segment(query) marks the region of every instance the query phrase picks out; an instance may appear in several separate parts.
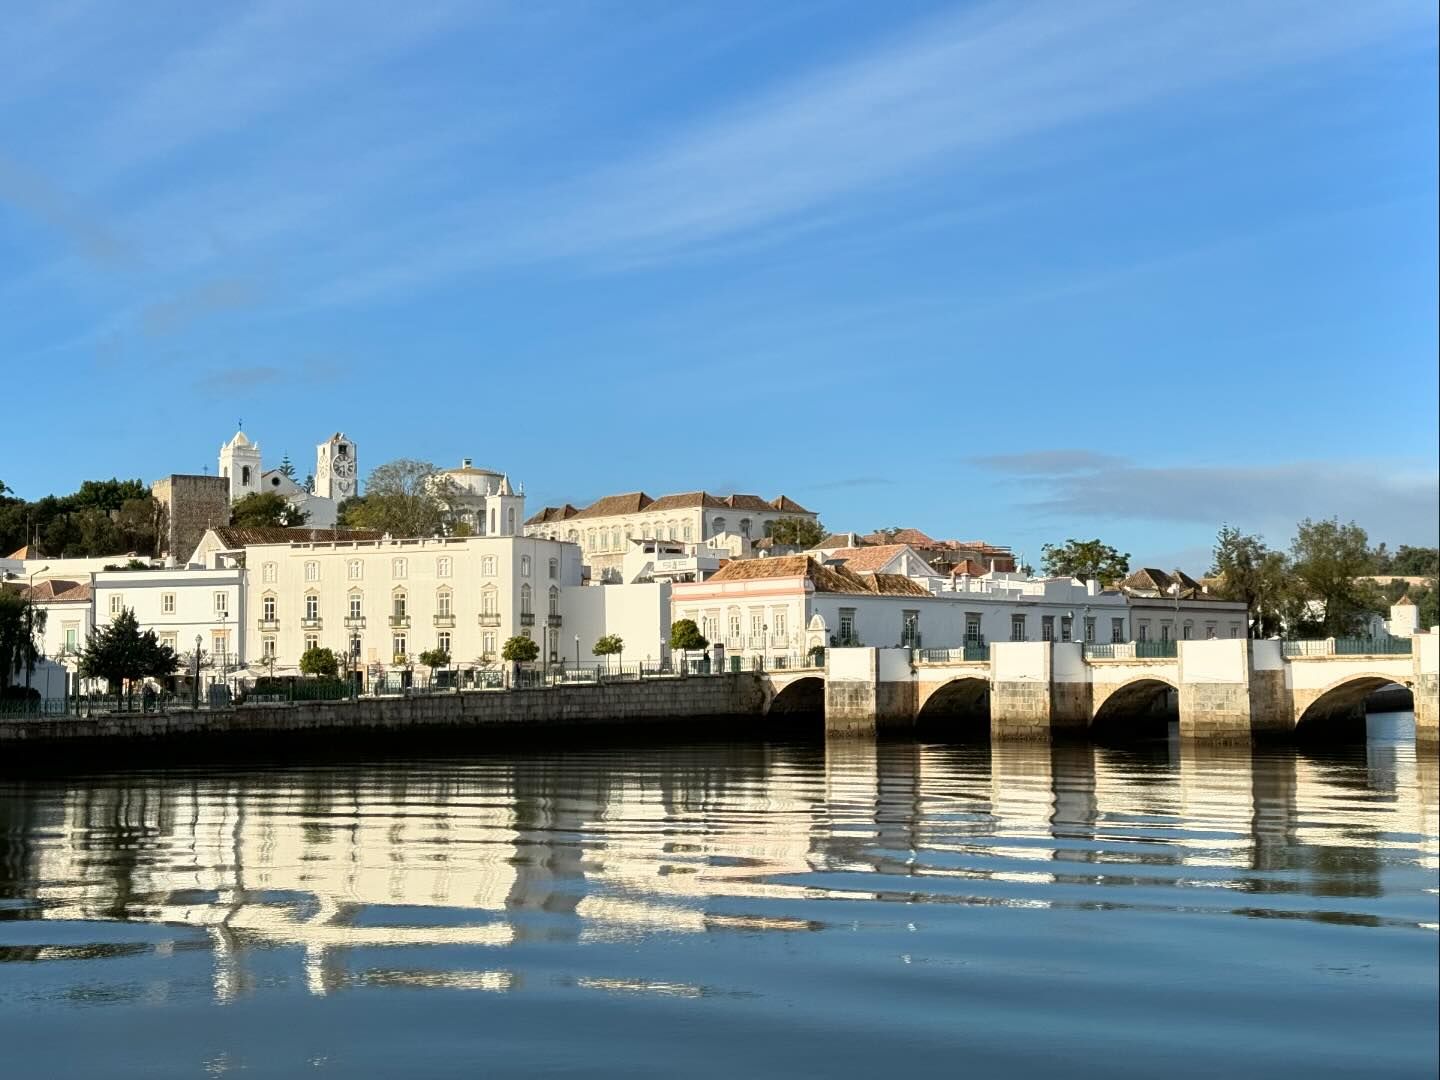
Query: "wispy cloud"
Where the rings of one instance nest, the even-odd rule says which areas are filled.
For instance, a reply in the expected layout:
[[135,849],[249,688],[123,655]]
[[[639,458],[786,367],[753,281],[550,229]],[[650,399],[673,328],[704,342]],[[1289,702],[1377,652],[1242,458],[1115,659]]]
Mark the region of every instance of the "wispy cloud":
[[[1264,533],[1274,543],[1288,538],[1298,519],[1334,517],[1360,522],[1377,539],[1414,543],[1434,543],[1440,531],[1440,480],[1432,466],[1397,467],[1396,462],[1337,462],[1311,460],[1252,465],[1196,466],[1144,466],[1108,455],[1074,452],[1043,451],[976,459],[978,465],[1011,475],[1023,486],[1022,504],[1028,509],[1065,521],[1081,519],[1217,525],[1227,522]],[[1057,463],[1045,467],[1053,455]]]

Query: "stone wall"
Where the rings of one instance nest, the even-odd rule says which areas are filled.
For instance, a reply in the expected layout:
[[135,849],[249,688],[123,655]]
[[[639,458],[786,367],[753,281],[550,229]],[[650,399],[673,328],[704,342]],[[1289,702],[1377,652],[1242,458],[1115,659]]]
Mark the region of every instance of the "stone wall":
[[1435,674],[1423,672],[1417,675],[1413,692],[1417,743],[1426,743],[1431,753],[1435,752],[1436,744],[1440,742],[1440,677]]
[[1242,683],[1181,683],[1179,691],[1180,737],[1219,743],[1246,743],[1252,739],[1249,687]]
[[361,698],[355,701],[252,705],[225,711],[174,711],[163,714],[128,713],[90,717],[0,721],[0,753],[7,762],[31,753],[59,754],[147,752],[181,744],[192,751],[239,738],[264,741],[277,758],[284,758],[287,737],[318,738],[341,750],[358,738],[377,735],[403,736],[408,732],[435,735],[611,726],[656,726],[679,733],[712,734],[717,721],[761,717],[765,695],[759,676],[747,673],[705,677],[511,691],[475,691],[407,697]]
[[182,564],[190,557],[208,528],[228,526],[230,519],[229,481],[222,477],[175,474],[155,482],[151,489],[152,495],[161,507],[163,528],[160,543],[162,554],[169,554]]

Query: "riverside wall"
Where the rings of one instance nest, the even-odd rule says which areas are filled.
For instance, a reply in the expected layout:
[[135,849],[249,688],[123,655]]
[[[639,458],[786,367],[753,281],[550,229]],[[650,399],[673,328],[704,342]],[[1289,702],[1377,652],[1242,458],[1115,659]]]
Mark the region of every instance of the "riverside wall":
[[732,730],[738,724],[760,721],[766,693],[758,675],[741,674],[504,691],[472,691],[335,701],[246,705],[227,710],[174,710],[163,713],[116,713],[91,716],[0,720],[0,763],[39,756],[126,754],[195,749],[233,742],[272,748],[283,759],[286,746],[316,742],[336,748],[368,741],[403,742],[411,736],[431,741],[475,735],[480,738],[578,728],[623,727],[662,728],[678,734]]

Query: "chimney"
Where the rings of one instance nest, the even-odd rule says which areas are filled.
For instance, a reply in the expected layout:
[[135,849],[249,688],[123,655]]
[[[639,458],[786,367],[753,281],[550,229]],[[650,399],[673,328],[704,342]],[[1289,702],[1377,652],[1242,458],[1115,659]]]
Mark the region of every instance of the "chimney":
[[472,467],[472,459],[469,457],[463,457],[462,460],[462,467],[467,469]]

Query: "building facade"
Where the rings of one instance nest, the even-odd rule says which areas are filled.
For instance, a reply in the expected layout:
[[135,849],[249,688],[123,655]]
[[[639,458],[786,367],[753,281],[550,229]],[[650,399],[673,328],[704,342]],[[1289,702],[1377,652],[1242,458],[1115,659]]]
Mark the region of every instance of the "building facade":
[[462,525],[474,535],[494,536],[533,535],[523,530],[525,518],[523,489],[517,490],[505,474],[474,466],[471,458],[464,458],[458,468],[437,471],[431,478],[430,487],[455,525]]
[[103,628],[123,611],[132,610],[142,631],[149,630],[178,654],[192,658],[198,643],[203,667],[209,675],[233,676],[243,671],[248,660],[244,630],[247,612],[244,570],[235,567],[220,569],[176,568],[144,570],[101,571],[92,578],[95,629]]

